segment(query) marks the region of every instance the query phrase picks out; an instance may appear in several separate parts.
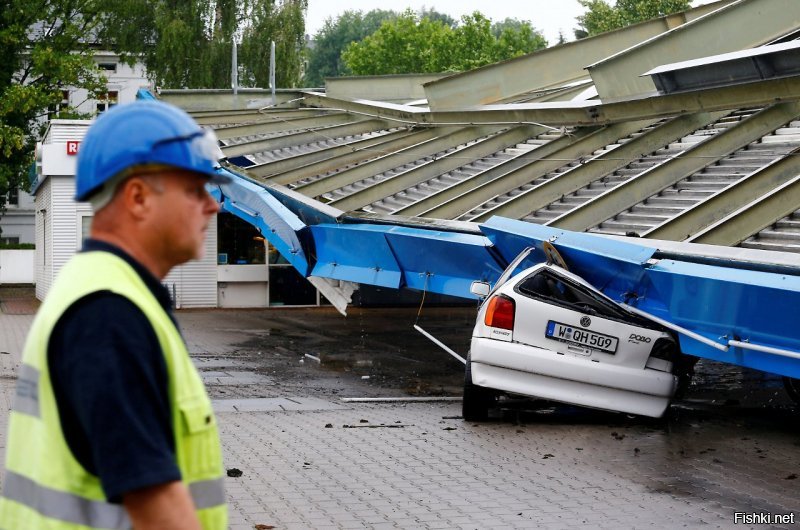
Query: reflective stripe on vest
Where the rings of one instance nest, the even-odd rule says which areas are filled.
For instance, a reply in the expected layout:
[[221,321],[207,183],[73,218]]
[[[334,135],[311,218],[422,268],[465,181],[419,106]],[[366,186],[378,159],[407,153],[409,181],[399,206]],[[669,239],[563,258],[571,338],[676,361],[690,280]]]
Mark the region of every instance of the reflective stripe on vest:
[[[73,494],[48,488],[14,472],[7,471],[4,486],[3,496],[30,508],[46,517],[72,523],[79,524],[94,528],[121,530],[130,529],[131,524],[123,505],[88,499]],[[224,479],[220,478],[189,484],[189,491],[197,510],[214,507],[225,503]]]
[[219,478],[203,481],[199,481],[189,484],[189,490],[197,510],[209,508],[225,504],[226,500],[224,482],[224,478]]
[[31,480],[14,472],[6,471],[3,494],[7,499],[15,501],[30,508],[46,517],[72,523],[98,528],[120,530],[130,529],[132,527],[125,510],[123,506],[88,499],[42,486]]
[[36,368],[26,364],[22,364],[20,368],[16,388],[16,395],[11,409],[38,418],[40,414],[38,397],[40,373]]

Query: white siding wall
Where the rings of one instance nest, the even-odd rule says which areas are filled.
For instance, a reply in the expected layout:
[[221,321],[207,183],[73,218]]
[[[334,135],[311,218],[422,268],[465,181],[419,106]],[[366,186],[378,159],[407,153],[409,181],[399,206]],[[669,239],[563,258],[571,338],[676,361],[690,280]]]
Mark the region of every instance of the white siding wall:
[[175,294],[174,302],[177,308],[217,307],[217,219],[214,215],[206,235],[204,257],[200,260],[196,260],[174,268],[162,282]]
[[48,179],[38,188],[35,198],[35,247],[35,270],[36,298],[43,300],[52,283],[52,260],[51,256],[52,242],[49,213],[53,210],[50,203],[52,179]]
[[46,144],[52,144],[65,143],[71,140],[82,141],[87,131],[90,122],[83,120],[69,120],[53,119],[50,123],[46,137],[42,142]]
[[[88,203],[76,203],[73,199],[75,190],[73,177],[49,177],[37,193],[37,199],[48,193],[50,205],[44,217],[47,224],[47,231],[44,252],[38,253],[37,262],[45,258],[47,262],[43,269],[42,278],[37,277],[37,297],[42,299],[52,283],[52,279],[64,265],[82,247],[81,228],[81,218],[85,215],[91,215],[91,209]],[[175,294],[175,305],[180,308],[205,307],[217,307],[217,224],[214,216],[206,236],[204,258],[175,268],[162,282]]]
[[[36,193],[36,211],[45,210],[44,215],[37,213],[36,228],[36,294],[39,299],[44,298],[59,270],[82,246],[81,226],[83,217],[92,213],[89,203],[78,203],[74,202],[75,185],[73,176],[55,176],[51,173],[74,173],[74,158],[65,156],[65,143],[50,150],[44,149],[42,164],[43,171],[50,172],[50,176],[43,176],[44,180]],[[177,307],[217,307],[217,224],[215,216],[210,224],[206,237],[204,258],[176,268],[163,280],[175,295]],[[54,120],[43,143],[50,144],[82,139],[88,126],[88,122],[62,120]]]
[[49,179],[51,187],[51,206],[46,215],[49,219],[48,227],[50,240],[49,245],[51,264],[51,270],[53,277],[57,276],[59,271],[76,252],[79,248],[78,241],[79,236],[76,219],[76,204],[73,198],[75,190],[73,177],[56,176]]

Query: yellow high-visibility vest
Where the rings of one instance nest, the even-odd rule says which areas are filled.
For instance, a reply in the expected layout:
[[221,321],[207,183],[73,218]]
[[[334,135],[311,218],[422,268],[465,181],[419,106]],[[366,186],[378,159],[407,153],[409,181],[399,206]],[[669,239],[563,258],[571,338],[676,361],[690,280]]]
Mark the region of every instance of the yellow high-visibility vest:
[[109,503],[102,490],[99,478],[86,470],[73,456],[63,434],[48,368],[47,351],[50,336],[60,317],[76,301],[93,292],[110,291],[129,299],[143,312],[154,329],[166,361],[169,399],[177,462],[183,482],[187,484],[204,530],[223,530],[228,527],[221,450],[215,417],[203,383],[190,359],[181,335],[170,318],[135,270],[122,259],[108,252],[94,251],[77,254],[63,268],[34,320],[26,342],[18,379],[15,401],[10,413],[3,490],[0,500],[0,529],[9,530],[80,529],[126,529],[132,526],[123,505]]

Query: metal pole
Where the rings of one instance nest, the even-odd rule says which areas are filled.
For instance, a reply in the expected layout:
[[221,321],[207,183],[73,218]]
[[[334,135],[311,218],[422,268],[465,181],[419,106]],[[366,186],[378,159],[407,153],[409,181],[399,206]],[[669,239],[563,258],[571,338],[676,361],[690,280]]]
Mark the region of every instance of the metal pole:
[[235,38],[232,41],[232,58],[231,77],[231,81],[233,93],[235,97],[238,93],[238,55],[237,44]]
[[271,90],[272,98],[271,100],[274,107],[276,104],[276,98],[275,91],[276,93],[275,80],[275,42],[271,40],[270,60],[270,64],[269,79]]
[[416,324],[414,324],[414,329],[415,329],[433,342],[452,356],[458,360],[463,364],[466,364],[466,359],[461,356],[448,347],[429,333],[424,330]]

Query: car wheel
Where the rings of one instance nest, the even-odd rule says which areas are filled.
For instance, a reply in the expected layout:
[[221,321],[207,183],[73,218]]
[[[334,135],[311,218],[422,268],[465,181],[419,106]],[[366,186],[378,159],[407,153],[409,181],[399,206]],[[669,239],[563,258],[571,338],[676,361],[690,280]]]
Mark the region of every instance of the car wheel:
[[783,377],[784,386],[787,392],[791,398],[796,404],[800,405],[800,379],[788,377]]
[[678,350],[677,345],[673,343],[672,346],[673,350],[669,358],[673,359],[673,374],[677,376],[678,380],[674,399],[682,399],[686,394],[691,384],[695,371],[695,366],[699,360],[699,358],[683,354]]
[[490,389],[472,384],[471,367],[471,362],[468,355],[465,370],[465,377],[462,407],[462,415],[465,421],[487,421],[489,410],[496,404],[496,392]]

